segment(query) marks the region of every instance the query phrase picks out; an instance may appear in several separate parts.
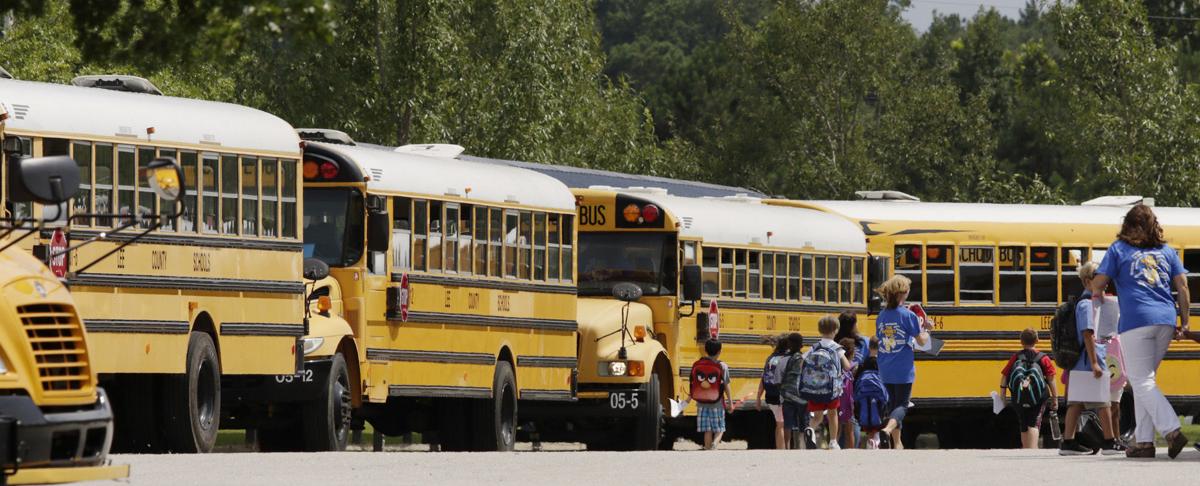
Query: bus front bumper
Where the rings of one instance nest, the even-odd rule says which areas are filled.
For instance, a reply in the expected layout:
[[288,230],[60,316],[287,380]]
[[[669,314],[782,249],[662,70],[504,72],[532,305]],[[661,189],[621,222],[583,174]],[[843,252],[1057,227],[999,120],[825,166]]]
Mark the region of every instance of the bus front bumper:
[[97,401],[89,406],[53,410],[47,413],[27,396],[0,396],[0,458],[6,472],[18,471],[11,481],[22,480],[55,482],[50,478],[61,477],[68,481],[78,477],[104,479],[123,470],[127,474],[128,467],[105,467],[113,433],[112,414],[109,402],[103,389],[97,388]]
[[627,384],[580,384],[577,393],[577,400],[572,403],[564,403],[556,404],[547,411],[549,415],[559,415],[563,418],[617,418],[634,417],[643,412],[643,408],[648,405],[647,399],[648,395],[644,386],[634,383]]

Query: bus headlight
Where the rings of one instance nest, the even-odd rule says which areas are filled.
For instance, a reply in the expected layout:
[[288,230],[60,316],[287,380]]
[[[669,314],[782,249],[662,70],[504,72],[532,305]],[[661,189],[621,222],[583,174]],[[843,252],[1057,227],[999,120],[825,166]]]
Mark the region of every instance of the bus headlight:
[[644,361],[629,360],[631,361],[614,361],[600,362],[598,368],[599,376],[620,377],[625,376],[636,377],[643,376],[645,372]]
[[323,345],[324,341],[324,337],[312,337],[308,338],[305,338],[303,344],[303,354],[306,356],[310,354],[315,351]]
[[625,362],[618,361],[608,362],[608,370],[610,376],[624,376],[627,372],[627,366]]

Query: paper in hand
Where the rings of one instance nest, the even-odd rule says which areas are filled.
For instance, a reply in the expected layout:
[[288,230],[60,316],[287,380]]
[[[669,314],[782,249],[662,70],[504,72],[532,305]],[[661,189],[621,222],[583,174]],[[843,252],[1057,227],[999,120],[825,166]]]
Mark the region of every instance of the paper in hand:
[[689,400],[678,401],[674,399],[670,399],[670,415],[673,419],[681,415],[688,404]]
[[991,390],[990,395],[992,399],[992,405],[993,413],[998,415],[1002,412],[1006,405],[1000,393]]

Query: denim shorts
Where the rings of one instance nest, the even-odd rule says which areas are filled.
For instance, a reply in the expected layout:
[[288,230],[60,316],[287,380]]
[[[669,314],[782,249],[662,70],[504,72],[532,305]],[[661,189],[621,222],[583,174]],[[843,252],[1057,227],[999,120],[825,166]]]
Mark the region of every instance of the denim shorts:
[[807,404],[794,402],[784,401],[782,405],[783,410],[784,424],[785,430],[798,429],[802,429],[808,426],[808,417]]

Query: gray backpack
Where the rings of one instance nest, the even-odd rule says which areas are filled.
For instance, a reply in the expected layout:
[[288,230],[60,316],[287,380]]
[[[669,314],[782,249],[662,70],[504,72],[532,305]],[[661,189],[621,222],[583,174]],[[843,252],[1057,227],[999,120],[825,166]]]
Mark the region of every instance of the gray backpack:
[[802,372],[804,365],[803,358],[801,353],[795,353],[785,357],[787,362],[783,366],[783,376],[780,387],[781,398],[785,401],[795,403],[807,403],[800,393]]

